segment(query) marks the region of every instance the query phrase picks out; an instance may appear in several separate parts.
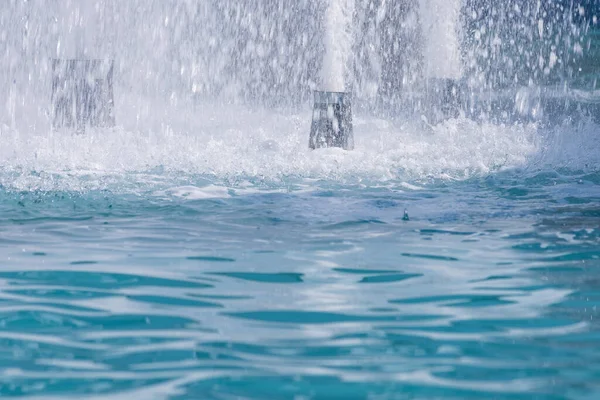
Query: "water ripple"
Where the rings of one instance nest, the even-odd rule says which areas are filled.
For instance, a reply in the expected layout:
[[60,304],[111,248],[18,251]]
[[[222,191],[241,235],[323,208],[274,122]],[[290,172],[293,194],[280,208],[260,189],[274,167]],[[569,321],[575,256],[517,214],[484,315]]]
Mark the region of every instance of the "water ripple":
[[[138,210],[136,219],[125,213],[108,216],[88,208],[93,218],[58,222],[50,217],[23,225],[5,224],[20,240],[4,235],[0,283],[0,393],[4,396],[73,398],[273,398],[327,398],[332,393],[345,398],[390,398],[405,395],[411,398],[561,398],[594,393],[600,355],[596,343],[600,339],[597,240],[595,219],[570,225],[548,223],[548,213],[536,218],[537,200],[527,196],[521,201],[532,202],[532,215],[519,221],[495,217],[482,218],[477,208],[466,217],[443,207],[439,196],[420,196],[411,208],[411,221],[401,221],[402,207],[390,206],[405,201],[386,191],[383,203],[373,203],[381,193],[364,192],[365,201],[350,202],[346,211],[335,201],[352,195],[332,189],[318,196],[315,213],[292,218],[289,211],[315,199],[305,193],[274,197],[232,195],[211,206],[211,213],[204,212],[206,198],[190,199],[182,208],[136,200],[126,207]],[[85,231],[73,243],[67,233],[69,223]],[[460,199],[465,190],[445,193]],[[267,215],[262,203],[268,201],[271,207]],[[490,205],[497,195],[491,188]]]

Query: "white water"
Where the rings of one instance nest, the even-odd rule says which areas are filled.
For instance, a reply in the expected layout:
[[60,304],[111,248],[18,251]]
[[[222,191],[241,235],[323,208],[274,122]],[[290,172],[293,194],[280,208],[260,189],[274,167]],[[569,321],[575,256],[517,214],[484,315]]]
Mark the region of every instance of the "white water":
[[58,4],[53,29],[56,35],[56,51],[54,56],[65,58],[102,58],[112,56],[109,49],[110,41],[110,30],[114,28],[110,26],[110,7],[112,3],[102,2],[65,1]]
[[[537,168],[545,165],[583,168],[600,164],[600,139],[592,126],[578,131],[569,126],[555,133],[541,132],[534,125],[508,126],[481,124],[466,120],[451,120],[434,128],[433,133],[408,124],[357,115],[355,119],[356,150],[324,149],[314,151],[308,150],[309,111],[298,113],[283,113],[232,106],[225,109],[214,103],[192,109],[148,103],[147,108],[155,111],[142,120],[137,120],[135,110],[128,108],[126,101],[121,101],[120,126],[114,130],[90,130],[84,135],[74,135],[66,132],[18,131],[0,127],[0,157],[3,171],[0,175],[0,185],[17,188],[36,187],[50,189],[85,186],[101,187],[128,179],[142,179],[139,175],[156,175],[169,180],[169,171],[183,177],[197,174],[214,176],[219,179],[253,179],[277,181],[288,176],[303,178],[345,181],[375,181],[437,179],[463,179],[509,168]],[[81,175],[88,176],[92,180],[82,180]]]
[[352,48],[352,18],[354,11],[354,4],[355,0],[329,0],[325,20],[325,53],[323,58],[322,77],[322,88],[327,91],[340,92],[347,90],[345,83],[346,68],[350,59]]
[[[283,29],[300,19],[304,28],[317,17],[306,1],[303,19],[292,11],[264,9],[260,15],[240,3],[153,1],[110,2],[49,1],[11,3],[13,8],[0,9],[1,33],[11,40],[0,43],[0,127],[0,185],[17,188],[36,187],[47,188],[95,184],[100,187],[129,173],[146,173],[153,170],[180,171],[185,174],[209,174],[222,178],[250,178],[274,180],[290,175],[313,179],[378,180],[443,178],[456,179],[493,172],[505,168],[564,166],[576,169],[596,168],[600,163],[600,137],[595,126],[559,128],[556,132],[540,132],[534,125],[504,126],[463,121],[447,121],[430,132],[408,121],[397,123],[358,114],[354,118],[356,149],[350,153],[339,149],[308,150],[310,117],[308,101],[285,112],[232,105],[247,92],[239,87],[244,83],[253,89],[251,101],[267,93],[271,98],[274,84],[280,84],[280,93],[299,93],[309,76],[317,79],[319,71],[305,73],[311,61],[324,55],[308,49],[315,38],[300,28],[290,33]],[[91,29],[85,35],[86,50],[103,53],[103,45],[116,56],[116,129],[76,135],[50,131],[47,58],[58,55],[67,56],[67,41],[75,39],[77,26]],[[454,77],[461,73],[456,26],[460,1],[427,0],[419,4],[428,39],[426,52],[430,74],[437,77]],[[346,90],[345,71],[351,59],[353,1],[331,0],[327,14],[327,47],[322,75],[324,90]],[[276,26],[270,11],[277,13],[286,22]],[[192,97],[192,93],[206,96],[205,104]],[[110,14],[115,30],[104,27]],[[65,42],[64,53],[57,50],[57,41]],[[91,180],[80,180],[82,173],[96,177]],[[218,91],[225,103],[210,97]],[[374,51],[379,51],[377,40],[372,41]],[[57,172],[60,182],[48,177]],[[366,63],[359,68],[376,68]],[[79,9],[87,13],[78,18]],[[102,14],[107,6],[115,8]]]
[[227,109],[211,104],[195,109],[200,118],[189,118],[193,111],[150,103],[147,108],[158,111],[146,120],[136,122],[135,111],[128,120],[123,112],[120,116],[124,125],[112,130],[87,131],[84,136],[60,132],[21,132],[0,127],[0,160],[0,185],[19,190],[81,190],[126,187],[131,183],[152,182],[193,179],[198,175],[212,176],[218,180],[239,181],[247,180],[276,183],[289,178],[312,179],[364,184],[427,181],[431,179],[460,180],[510,169],[529,170],[533,173],[544,168],[595,169],[600,163],[600,137],[594,124],[580,127],[567,126],[551,131],[542,131],[534,125],[511,125],[480,124],[467,120],[451,120],[437,126],[430,133],[417,126],[357,115],[355,119],[356,150],[327,149],[309,150],[307,144],[310,115],[308,111],[296,114],[232,107]]
[[425,67],[424,73],[427,78],[448,78],[457,79],[461,77],[461,71],[459,33],[459,20],[462,0],[419,0],[420,5],[419,9],[422,28],[424,33],[425,41],[423,52]]

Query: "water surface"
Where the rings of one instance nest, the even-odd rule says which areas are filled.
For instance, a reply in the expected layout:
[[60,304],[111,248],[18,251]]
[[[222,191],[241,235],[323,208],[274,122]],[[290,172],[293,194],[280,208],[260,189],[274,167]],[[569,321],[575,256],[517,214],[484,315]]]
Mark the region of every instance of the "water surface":
[[[388,180],[355,182],[326,179],[291,177],[278,181],[230,179],[195,174],[126,174],[98,189],[18,189],[15,182],[30,174],[4,171],[4,188],[0,190],[0,342],[0,392],[4,396],[130,398],[314,398],[389,398],[442,399],[489,398],[591,399],[600,394],[600,364],[598,316],[600,251],[600,174],[592,171],[527,171],[511,170],[459,180]],[[55,188],[74,182],[62,175],[55,177]],[[79,176],[81,185],[95,178]]]

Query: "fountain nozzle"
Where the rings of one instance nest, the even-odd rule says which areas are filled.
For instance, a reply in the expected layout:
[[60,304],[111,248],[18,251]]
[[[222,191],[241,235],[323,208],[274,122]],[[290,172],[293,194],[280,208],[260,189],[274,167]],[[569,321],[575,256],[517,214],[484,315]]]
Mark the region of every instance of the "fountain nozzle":
[[76,127],[78,132],[83,133],[86,126],[95,127],[113,127],[115,123],[114,110],[113,77],[114,61],[110,60],[62,59],[53,59],[52,64],[52,104],[53,114],[52,125],[54,129],[65,127],[69,128]]
[[354,144],[351,101],[351,95],[345,92],[314,91],[314,103],[311,128],[309,142],[309,147],[312,149],[328,147],[336,147],[348,150],[354,149]]

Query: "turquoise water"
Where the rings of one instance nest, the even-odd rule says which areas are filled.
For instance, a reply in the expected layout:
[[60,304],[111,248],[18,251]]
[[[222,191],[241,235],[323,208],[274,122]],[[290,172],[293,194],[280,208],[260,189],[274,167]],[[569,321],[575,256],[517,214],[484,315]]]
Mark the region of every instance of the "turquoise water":
[[[0,8],[0,259],[0,397],[36,399],[294,399],[600,399],[600,222],[599,47],[595,1],[518,2],[464,1],[461,50],[470,111],[481,123],[461,117],[430,127],[416,115],[402,116],[424,70],[417,54],[425,38],[447,48],[453,38],[424,37],[407,2],[362,1],[357,4],[353,70],[346,83],[353,91],[355,150],[308,149],[312,94],[322,61],[322,4],[316,1],[245,2],[207,1],[49,1],[9,1]],[[84,135],[51,130],[51,58],[114,57],[116,129],[87,129]]]
[[20,168],[3,168],[0,195],[0,389],[1,397],[187,399],[594,399],[600,396],[600,310],[600,173],[593,169],[543,169],[528,167],[478,173],[460,180],[436,178],[375,180],[293,176],[272,180],[154,170],[146,173],[121,173],[118,178],[96,172],[61,173]]

